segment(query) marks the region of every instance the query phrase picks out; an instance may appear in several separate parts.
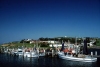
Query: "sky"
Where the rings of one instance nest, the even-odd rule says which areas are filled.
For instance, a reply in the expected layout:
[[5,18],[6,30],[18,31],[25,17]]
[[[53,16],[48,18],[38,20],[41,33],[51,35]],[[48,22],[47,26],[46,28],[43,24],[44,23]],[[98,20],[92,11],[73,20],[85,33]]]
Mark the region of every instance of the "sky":
[[14,41],[18,41],[22,39],[37,39],[41,37],[57,37],[62,36],[79,37],[100,37],[100,4],[100,0],[0,0],[0,43],[10,42]]

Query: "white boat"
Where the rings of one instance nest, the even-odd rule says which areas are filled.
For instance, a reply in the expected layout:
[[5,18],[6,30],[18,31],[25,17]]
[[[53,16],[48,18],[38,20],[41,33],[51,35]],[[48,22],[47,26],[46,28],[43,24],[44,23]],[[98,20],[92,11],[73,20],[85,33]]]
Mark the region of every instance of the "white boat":
[[22,56],[24,54],[23,49],[18,49],[17,55],[20,56]]
[[27,55],[31,53],[29,52],[24,52],[24,57],[25,57],[29,56]]
[[5,50],[4,53],[7,53],[9,51]]
[[97,58],[89,56],[90,55],[85,55],[85,57],[84,58],[74,57],[71,55],[65,55],[64,52],[58,52],[58,54],[59,58],[67,60],[75,61],[86,62],[96,62],[97,60]]
[[31,51],[33,52],[24,52],[24,57],[40,57],[45,56],[45,55],[44,51],[43,53],[39,53],[39,55],[37,52]]
[[14,55],[17,55],[18,51],[19,50],[14,50]]
[[40,57],[45,56],[45,55],[44,51],[43,53],[39,53],[39,55]]
[[39,52],[39,56],[41,57],[45,56],[45,50]]
[[23,51],[18,51],[17,54],[18,56],[22,56],[23,55]]
[[27,57],[38,57],[40,56],[36,53],[38,52],[31,52],[27,54]]
[[38,57],[39,55],[37,51],[36,50],[32,51],[34,50],[29,50],[24,52],[24,57]]
[[4,49],[4,53],[8,53],[8,49]]

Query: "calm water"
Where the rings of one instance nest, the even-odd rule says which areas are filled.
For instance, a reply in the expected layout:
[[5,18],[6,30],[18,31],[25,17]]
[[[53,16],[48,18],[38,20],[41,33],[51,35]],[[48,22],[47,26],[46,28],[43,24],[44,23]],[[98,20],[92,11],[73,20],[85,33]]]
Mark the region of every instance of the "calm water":
[[[0,54],[0,67],[100,67],[100,58],[97,59],[99,60],[95,63],[91,63],[81,62],[70,61],[64,60],[57,58],[44,57],[40,57],[38,61],[38,58],[23,58],[22,56],[16,57],[17,56],[12,56],[5,54]],[[100,50],[97,51],[100,52]],[[90,49],[89,52],[91,51]]]

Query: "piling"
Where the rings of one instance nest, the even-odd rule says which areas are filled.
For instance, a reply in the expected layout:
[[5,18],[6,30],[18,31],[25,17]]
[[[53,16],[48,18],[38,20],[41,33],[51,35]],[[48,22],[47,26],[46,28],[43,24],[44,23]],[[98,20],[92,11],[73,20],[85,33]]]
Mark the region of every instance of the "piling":
[[39,49],[37,49],[38,57],[38,61],[39,59]]
[[54,57],[54,53],[53,55],[54,51],[53,49],[52,52],[52,57]]
[[97,56],[97,51],[95,51],[95,56]]
[[49,52],[47,53],[48,55],[49,57]]
[[45,48],[44,51],[44,53],[46,56],[45,52]]
[[91,52],[91,56],[93,56],[93,52]]

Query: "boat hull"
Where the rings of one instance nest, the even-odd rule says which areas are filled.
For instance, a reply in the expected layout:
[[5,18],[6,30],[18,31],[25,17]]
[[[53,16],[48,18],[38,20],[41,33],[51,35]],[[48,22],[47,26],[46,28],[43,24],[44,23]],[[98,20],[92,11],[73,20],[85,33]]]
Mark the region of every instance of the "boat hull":
[[25,54],[24,52],[24,57],[38,57],[38,54],[35,52],[26,52]]

